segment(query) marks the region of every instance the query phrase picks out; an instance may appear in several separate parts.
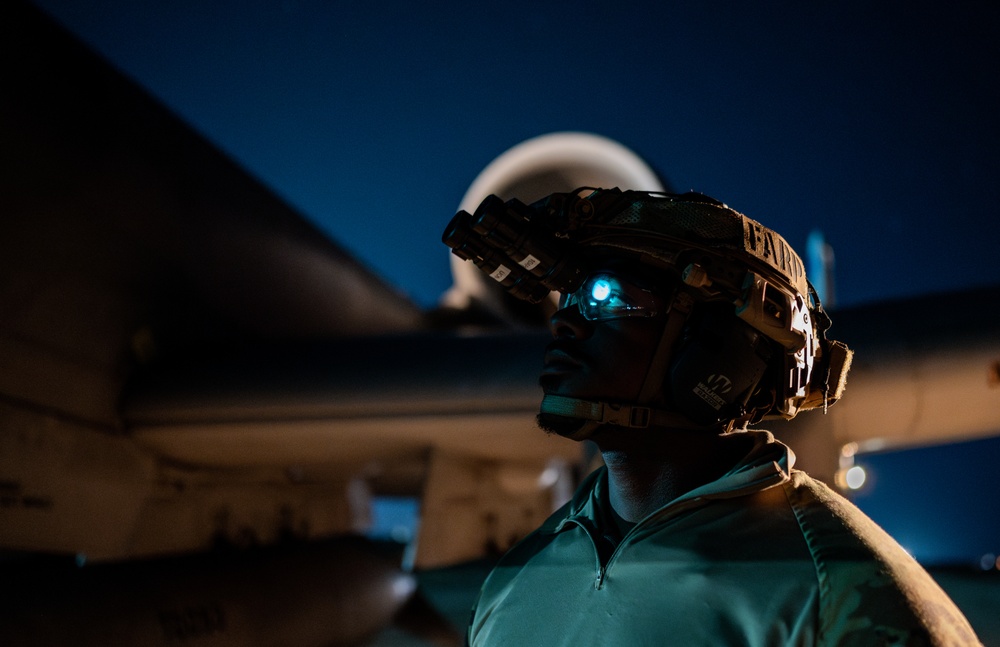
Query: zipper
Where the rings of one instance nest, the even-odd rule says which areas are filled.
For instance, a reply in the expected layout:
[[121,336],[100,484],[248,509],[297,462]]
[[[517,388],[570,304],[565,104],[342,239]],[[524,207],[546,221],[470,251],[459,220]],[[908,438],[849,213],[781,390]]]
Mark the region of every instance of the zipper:
[[601,564],[599,554],[598,557],[598,563],[597,576],[595,582],[595,588],[600,591],[603,587],[604,583],[608,571],[612,563],[613,563],[625,544],[627,539],[635,530],[641,524],[637,524],[627,533],[626,533],[615,547],[609,556],[606,563]]
[[575,519],[571,520],[582,528],[589,535],[595,550],[595,556],[597,564],[597,571],[595,581],[595,587],[598,591],[602,589],[609,569],[631,537],[642,527],[658,522],[663,521],[665,517],[674,516],[689,509],[701,506],[705,502],[702,496],[680,501],[654,512],[634,525],[622,538],[611,553],[606,563],[601,564],[600,555],[595,537],[596,531],[589,530],[586,526]]
[[[669,518],[706,504],[708,500],[719,498],[728,498],[747,495],[762,491],[788,481],[790,471],[783,470],[776,460],[771,460],[775,472],[763,478],[758,474],[752,481],[743,483],[738,487],[734,487],[702,493],[689,498],[684,495],[641,520],[626,533],[612,551],[606,562],[602,564],[599,543],[602,539],[599,535],[598,529],[591,524],[589,519],[578,510],[575,514],[580,515],[564,518],[553,531],[559,533],[569,522],[577,525],[587,534],[591,541],[596,564],[595,588],[599,590],[603,588],[608,571],[625,545],[639,529],[647,527],[651,524],[665,521]],[[750,465],[756,472],[764,468],[764,464]]]
[[[592,545],[596,567],[595,584],[596,589],[601,589],[605,575],[605,565],[601,563],[598,534],[596,529],[586,522],[589,521],[586,517],[582,518],[568,517],[562,521],[556,529],[556,533],[562,531],[568,523],[578,526],[586,535],[590,540]],[[617,551],[621,544],[615,547],[612,557]],[[610,556],[608,562],[610,563],[611,560]]]

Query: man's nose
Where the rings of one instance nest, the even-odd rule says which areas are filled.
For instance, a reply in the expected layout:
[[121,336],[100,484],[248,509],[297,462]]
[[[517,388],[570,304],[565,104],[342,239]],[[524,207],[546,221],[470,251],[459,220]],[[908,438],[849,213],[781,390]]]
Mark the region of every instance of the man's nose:
[[563,338],[582,339],[590,336],[593,331],[593,323],[584,318],[576,304],[558,310],[550,317],[549,328],[554,338]]

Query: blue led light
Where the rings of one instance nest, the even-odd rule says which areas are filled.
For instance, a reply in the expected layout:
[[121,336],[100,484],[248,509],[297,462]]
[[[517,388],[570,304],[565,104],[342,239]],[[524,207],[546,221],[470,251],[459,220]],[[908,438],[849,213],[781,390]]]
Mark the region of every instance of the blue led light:
[[591,295],[594,300],[599,302],[605,300],[610,296],[611,288],[609,281],[602,279],[595,282],[592,289]]

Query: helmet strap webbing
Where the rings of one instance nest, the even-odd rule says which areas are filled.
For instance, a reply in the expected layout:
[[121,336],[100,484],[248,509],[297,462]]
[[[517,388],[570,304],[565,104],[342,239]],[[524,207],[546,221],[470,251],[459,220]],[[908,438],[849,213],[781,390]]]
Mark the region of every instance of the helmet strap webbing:
[[597,401],[547,394],[543,398],[540,408],[540,412],[597,423],[593,427],[608,424],[632,428],[665,427],[691,429],[714,428],[721,425],[700,425],[681,415],[671,411],[635,405]]
[[682,289],[677,289],[668,312],[668,318],[659,342],[651,360],[647,373],[640,391],[638,401],[642,403],[653,402],[662,394],[670,364],[670,358],[682,333],[684,325],[691,311],[694,301],[691,295]]

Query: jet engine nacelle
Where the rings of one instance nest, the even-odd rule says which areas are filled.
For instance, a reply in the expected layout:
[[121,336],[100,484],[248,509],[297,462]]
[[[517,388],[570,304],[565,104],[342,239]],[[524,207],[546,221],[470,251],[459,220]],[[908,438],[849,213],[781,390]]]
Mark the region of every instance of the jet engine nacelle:
[[[655,191],[665,191],[664,183],[648,164],[635,153],[618,142],[593,134],[574,132],[562,132],[544,135],[524,141],[500,155],[477,176],[462,199],[459,209],[472,213],[484,198],[493,194],[505,200],[515,197],[529,204],[551,193],[570,191],[584,186]],[[501,320],[511,321],[522,318],[512,312],[515,300],[473,264],[451,255],[453,286],[442,298],[442,305],[449,308],[464,309],[474,306]],[[526,307],[517,302],[516,308],[522,312]]]

